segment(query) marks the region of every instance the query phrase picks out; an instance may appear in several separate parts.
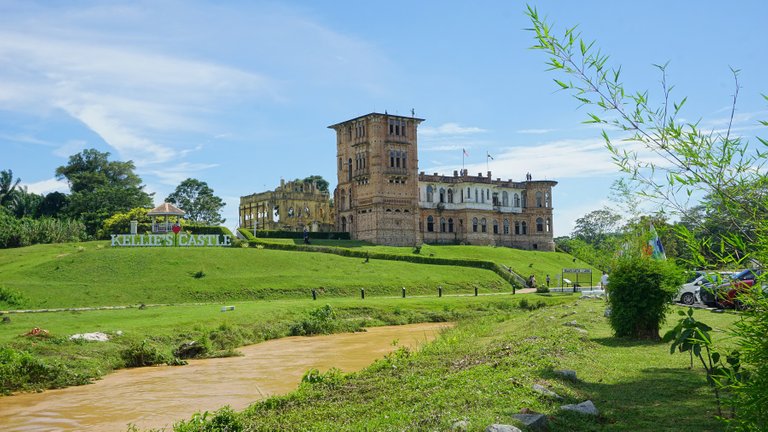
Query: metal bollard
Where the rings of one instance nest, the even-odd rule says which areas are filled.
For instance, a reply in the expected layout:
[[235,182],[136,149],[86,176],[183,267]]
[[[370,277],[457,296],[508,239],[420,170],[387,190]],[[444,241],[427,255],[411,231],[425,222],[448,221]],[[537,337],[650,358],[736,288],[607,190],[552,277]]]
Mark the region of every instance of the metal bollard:
[[365,292],[364,288],[361,288],[361,299],[365,299]]
[[312,292],[312,296],[313,300],[317,300],[317,294],[316,290],[313,289]]
[[438,297],[442,297],[442,287],[440,287],[442,286],[438,287]]
[[476,286],[474,289],[474,295],[477,296],[478,296],[478,289]]
[[402,287],[402,298],[405,298],[406,296],[406,291],[405,287]]

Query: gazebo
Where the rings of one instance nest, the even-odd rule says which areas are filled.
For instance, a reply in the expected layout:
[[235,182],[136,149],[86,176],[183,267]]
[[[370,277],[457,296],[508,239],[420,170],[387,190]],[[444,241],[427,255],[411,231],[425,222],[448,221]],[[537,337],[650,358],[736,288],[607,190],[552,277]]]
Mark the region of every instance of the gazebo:
[[[180,218],[187,214],[182,210],[169,203],[165,202],[164,203],[148,212],[147,215],[152,218],[152,233],[165,233],[172,232],[173,226],[180,223]],[[162,222],[157,222],[157,217],[162,217]]]

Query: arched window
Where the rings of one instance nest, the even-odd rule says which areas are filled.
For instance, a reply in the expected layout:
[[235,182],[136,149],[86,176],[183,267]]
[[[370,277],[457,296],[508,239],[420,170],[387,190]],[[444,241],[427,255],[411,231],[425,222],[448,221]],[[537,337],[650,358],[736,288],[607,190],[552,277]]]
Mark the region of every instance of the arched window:
[[472,219],[472,228],[473,232],[477,232],[478,230],[478,220],[476,217]]
[[503,224],[503,234],[507,235],[510,234],[510,223],[508,219],[504,219]]
[[495,234],[499,234],[499,228],[498,221],[494,219],[493,222],[493,233]]
[[481,231],[483,232],[487,232],[487,225],[486,220],[485,218],[481,218],[480,223],[481,227]]
[[524,221],[522,221],[521,224],[521,231],[523,235],[526,235],[527,233],[527,223]]
[[516,235],[520,235],[521,233],[521,228],[520,221],[515,221],[514,224],[514,234]]
[[521,203],[519,194],[517,193],[515,193],[514,196],[514,207],[520,207]]
[[548,218],[546,220],[546,232],[551,232],[551,220],[552,219]]
[[525,191],[524,190],[521,194],[521,205],[523,208],[527,208],[527,192]]
[[429,232],[433,232],[434,230],[434,219],[431,215],[427,217],[427,231]]
[[545,202],[544,206],[548,208],[549,207],[551,206],[550,201],[550,194],[551,193],[547,192],[545,194]]
[[446,201],[446,195],[445,190],[444,188],[440,188],[439,193],[439,202],[441,203],[445,203]]
[[428,185],[426,189],[426,201],[429,202],[433,202],[433,189],[431,185]]
[[348,181],[351,181],[352,179],[352,160],[353,159],[349,158],[348,163]]
[[537,191],[535,195],[536,203],[536,207],[543,207],[543,196],[542,192],[538,191]]
[[454,202],[453,199],[454,197],[453,190],[449,188],[447,192],[447,201],[448,203],[452,203]]
[[475,189],[475,202],[478,202],[478,191],[479,190]]
[[446,220],[445,218],[441,218],[440,221],[440,231],[442,232],[446,232]]
[[503,191],[502,194],[502,206],[507,207],[509,206],[509,198],[508,193],[507,191]]
[[536,219],[536,231],[539,232],[543,232],[544,230],[544,223],[543,218],[540,217]]
[[341,219],[341,231],[346,233],[347,229],[346,217],[342,216]]
[[[348,192],[348,208],[351,209],[352,209],[353,205],[352,194],[352,190],[351,188]],[[350,225],[352,222],[352,220],[350,216]]]
[[471,198],[471,189],[469,186],[467,189],[467,197],[468,199]]
[[341,171],[342,171],[343,167],[343,163],[342,158],[339,158],[338,163],[338,170]]
[[448,232],[454,232],[454,227],[453,220],[454,219],[450,218],[448,220]]
[[310,211],[308,207],[305,207],[305,212],[304,212],[306,217],[310,217],[311,215],[310,216]]
[[293,207],[290,207],[288,210],[288,217],[293,217],[294,215],[294,211]]

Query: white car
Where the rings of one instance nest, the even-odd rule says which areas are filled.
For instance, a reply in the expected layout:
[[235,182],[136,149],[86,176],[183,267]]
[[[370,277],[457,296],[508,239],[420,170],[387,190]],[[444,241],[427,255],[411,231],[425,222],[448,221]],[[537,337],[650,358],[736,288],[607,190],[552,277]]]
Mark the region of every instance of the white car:
[[683,284],[674,298],[673,301],[682,303],[688,305],[692,305],[695,303],[700,303],[700,299],[698,297],[698,290],[702,284],[709,281],[706,272],[696,271],[691,276],[685,284]]
[[682,303],[686,305],[692,305],[695,303],[701,303],[700,295],[699,294],[701,286],[707,283],[718,283],[723,280],[726,280],[734,273],[730,272],[714,272],[708,273],[701,271],[694,271],[691,275],[687,282],[683,284],[674,298],[673,301]]

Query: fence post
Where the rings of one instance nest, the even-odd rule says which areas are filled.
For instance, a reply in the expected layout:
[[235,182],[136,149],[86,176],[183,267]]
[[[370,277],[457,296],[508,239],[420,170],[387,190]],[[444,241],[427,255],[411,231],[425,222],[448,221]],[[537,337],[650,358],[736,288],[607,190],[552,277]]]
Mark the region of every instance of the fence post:
[[402,287],[402,298],[405,298],[406,296],[406,288],[404,287]]
[[361,299],[365,299],[365,292],[364,288],[361,288]]
[[440,285],[438,288],[438,297],[442,297],[442,288]]
[[317,298],[317,293],[315,289],[313,289],[312,292],[312,296],[313,300],[316,300]]
[[474,289],[474,295],[477,296],[478,296],[478,289],[476,286]]

